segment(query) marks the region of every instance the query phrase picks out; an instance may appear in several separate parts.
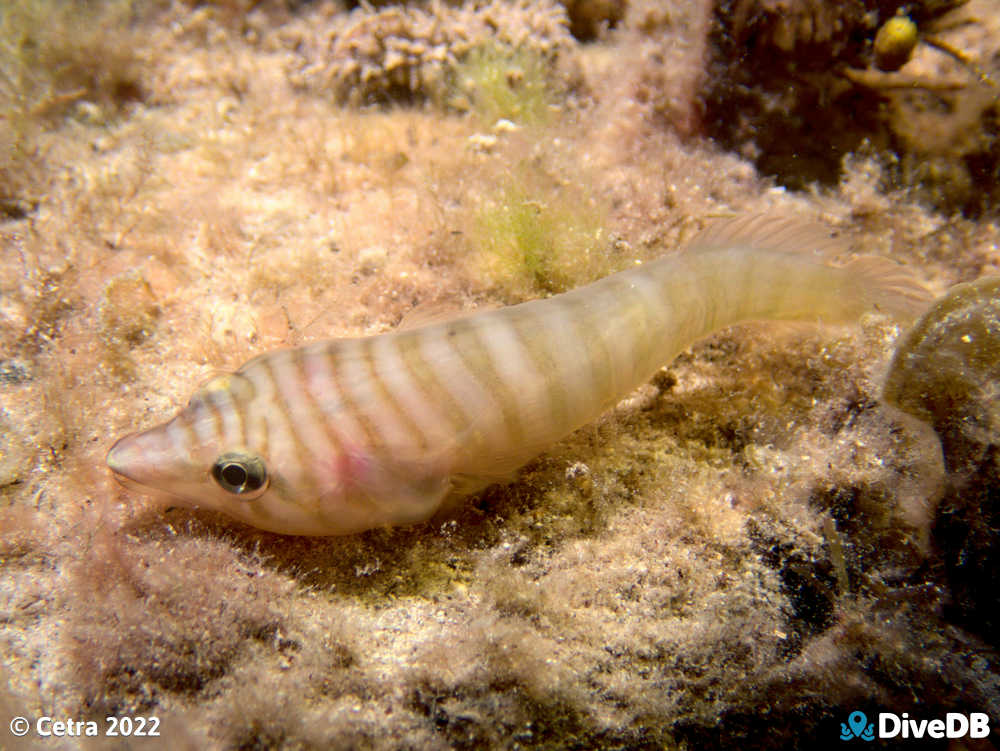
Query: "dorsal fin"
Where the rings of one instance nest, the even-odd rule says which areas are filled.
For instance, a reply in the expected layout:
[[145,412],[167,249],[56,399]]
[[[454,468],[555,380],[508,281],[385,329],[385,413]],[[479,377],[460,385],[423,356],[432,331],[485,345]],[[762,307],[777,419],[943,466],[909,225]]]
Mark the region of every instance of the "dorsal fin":
[[467,310],[460,307],[458,301],[431,301],[419,304],[403,315],[396,330],[403,331],[455,320],[500,307],[496,305],[480,306],[473,310]]
[[799,255],[808,254],[817,254],[827,259],[849,251],[848,243],[828,228],[817,222],[788,217],[777,212],[716,219],[693,237],[686,247],[691,252],[735,245],[751,246],[772,251]]

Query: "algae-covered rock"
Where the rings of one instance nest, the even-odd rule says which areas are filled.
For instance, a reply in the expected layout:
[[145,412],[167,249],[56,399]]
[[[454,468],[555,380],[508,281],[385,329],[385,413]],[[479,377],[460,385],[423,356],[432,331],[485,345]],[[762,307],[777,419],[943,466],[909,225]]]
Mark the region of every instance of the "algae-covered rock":
[[714,20],[709,37],[708,71],[703,80],[704,128],[715,141],[753,161],[761,172],[796,190],[816,182],[834,185],[843,177],[844,159],[860,149],[870,149],[886,161],[888,185],[915,191],[921,201],[951,214],[959,210],[970,216],[993,212],[996,202],[996,172],[1000,151],[996,125],[998,102],[996,84],[996,20],[989,0],[855,0],[823,3],[812,0],[713,0]]
[[958,617],[971,627],[995,641],[999,600],[995,584],[1000,573],[1000,435],[1000,277],[989,277],[957,286],[931,308],[906,335],[894,356],[883,394],[888,402],[932,425],[940,438],[948,480],[934,526],[934,540],[941,550]]
[[894,356],[883,394],[888,401],[933,426],[941,438],[949,472],[973,472],[984,462],[986,448],[1000,444],[1000,405],[997,400],[1000,375],[1000,277],[988,277],[972,283],[958,285],[932,307],[907,334]]
[[510,60],[511,76],[516,75],[517,58],[537,59],[549,66],[574,46],[565,7],[551,0],[536,3],[495,1],[487,3],[433,4],[427,8],[398,5],[377,9],[363,5],[349,14],[337,14],[291,36],[296,50],[290,76],[295,85],[331,93],[338,102],[356,105],[401,103],[444,102],[463,96],[464,81],[456,80],[459,66],[474,50],[493,49],[497,58]]

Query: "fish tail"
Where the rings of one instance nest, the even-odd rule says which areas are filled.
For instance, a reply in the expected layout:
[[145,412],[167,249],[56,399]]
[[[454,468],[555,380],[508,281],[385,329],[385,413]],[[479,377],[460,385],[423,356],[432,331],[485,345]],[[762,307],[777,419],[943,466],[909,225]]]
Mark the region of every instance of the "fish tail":
[[849,277],[854,280],[862,298],[862,305],[879,310],[902,322],[908,322],[914,320],[926,309],[932,298],[931,294],[917,279],[910,269],[885,258],[870,256],[863,256],[852,260],[842,268]]
[[878,310],[904,322],[912,320],[924,310],[932,297],[910,269],[885,258],[870,256],[857,257],[843,265],[836,265],[833,259],[851,254],[851,249],[843,237],[818,223],[771,213],[716,220],[692,239],[681,258],[688,257],[689,263],[725,265],[729,271],[710,276],[726,281],[745,294],[745,314],[758,307],[766,318],[809,318],[813,313],[825,320],[848,321],[872,310]]

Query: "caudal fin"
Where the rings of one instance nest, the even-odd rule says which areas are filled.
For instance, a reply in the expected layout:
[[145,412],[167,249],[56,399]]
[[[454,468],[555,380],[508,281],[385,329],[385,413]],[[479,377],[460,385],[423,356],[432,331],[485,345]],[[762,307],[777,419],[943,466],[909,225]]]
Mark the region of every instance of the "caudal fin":
[[[851,252],[849,244],[820,223],[776,213],[764,213],[717,220],[711,223],[687,244],[686,253],[704,253],[719,249],[747,248],[759,253],[762,263],[769,253],[772,258],[791,257],[815,262],[838,270],[838,293],[844,313],[876,309],[905,322],[913,320],[926,309],[932,297],[910,269],[885,258],[870,256],[857,257],[841,267],[833,264],[833,259]],[[827,284],[823,291],[835,289]]]

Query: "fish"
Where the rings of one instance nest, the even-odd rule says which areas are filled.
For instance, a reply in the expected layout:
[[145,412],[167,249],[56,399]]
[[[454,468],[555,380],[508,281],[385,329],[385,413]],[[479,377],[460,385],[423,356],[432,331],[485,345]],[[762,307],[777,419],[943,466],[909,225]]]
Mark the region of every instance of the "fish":
[[868,311],[879,311],[907,323],[925,308],[930,296],[908,269],[885,259],[863,256],[839,266],[830,261],[845,245],[821,227],[780,217],[753,215],[716,221],[691,240],[686,248],[563,294],[366,337],[326,340],[260,354],[232,373],[213,378],[168,422],[118,439],[107,454],[107,465],[124,485],[164,495],[175,505],[212,509],[260,529],[289,535],[340,535],[425,521],[450,503],[496,482],[509,481],[520,467],[621,400],[696,341],[731,325],[760,319],[834,323],[852,322]]

